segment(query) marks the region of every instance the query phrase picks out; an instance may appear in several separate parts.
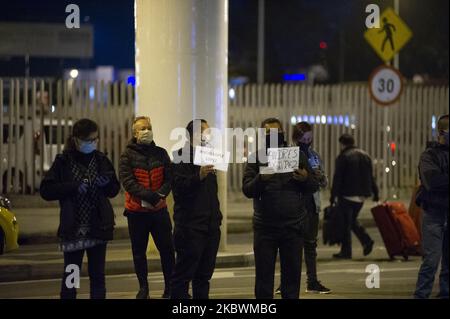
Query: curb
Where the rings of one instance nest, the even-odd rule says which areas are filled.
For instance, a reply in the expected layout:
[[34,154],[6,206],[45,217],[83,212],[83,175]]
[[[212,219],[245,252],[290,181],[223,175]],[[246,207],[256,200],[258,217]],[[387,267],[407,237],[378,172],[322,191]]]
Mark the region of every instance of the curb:
[[[7,282],[33,280],[56,279],[61,278],[63,270],[63,266],[62,262],[58,262],[39,264],[32,264],[10,265],[0,266],[0,282]],[[220,252],[216,260],[216,268],[250,267],[254,265],[254,257],[253,253],[238,254],[230,255],[220,255]],[[105,275],[114,275],[133,274],[135,270],[132,259],[126,260],[106,261],[105,270]],[[148,266],[149,272],[162,272],[160,260],[155,258],[150,258],[148,261]],[[88,276],[87,269],[87,264],[85,261],[83,264],[81,275],[84,276]]]
[[[49,244],[59,242],[55,232],[44,232],[46,233],[21,234],[19,238],[19,244],[22,245]],[[227,229],[229,234],[234,234],[249,233],[253,231],[252,220],[250,219],[232,219],[228,221]],[[128,227],[117,227],[114,231],[114,239],[118,240],[123,239],[129,239]],[[376,227],[375,221],[371,218],[364,219],[359,219],[360,224],[365,228],[369,228]],[[319,229],[322,229],[322,220],[319,224]]]

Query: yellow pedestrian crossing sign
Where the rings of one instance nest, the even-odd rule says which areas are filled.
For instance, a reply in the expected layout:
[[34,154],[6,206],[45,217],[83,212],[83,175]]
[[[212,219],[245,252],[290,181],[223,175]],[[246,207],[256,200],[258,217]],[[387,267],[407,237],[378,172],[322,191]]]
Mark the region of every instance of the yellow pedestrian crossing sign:
[[386,62],[391,61],[395,54],[399,52],[412,36],[412,32],[403,20],[397,15],[393,9],[389,7],[381,14],[379,24],[380,24],[380,28],[370,28],[365,32],[364,37],[382,60]]

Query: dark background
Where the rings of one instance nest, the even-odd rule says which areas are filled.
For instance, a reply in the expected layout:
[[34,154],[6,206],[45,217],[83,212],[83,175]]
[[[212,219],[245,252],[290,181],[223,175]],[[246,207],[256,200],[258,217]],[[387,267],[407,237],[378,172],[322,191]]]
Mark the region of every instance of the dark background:
[[[328,69],[330,76],[328,82],[351,81],[365,81],[372,70],[382,62],[364,39],[366,13],[365,8],[368,3],[377,3],[382,11],[388,6],[393,6],[393,0],[266,0],[265,50],[265,82],[279,82],[283,80],[283,74],[296,72],[315,64],[322,64]],[[93,68],[100,65],[111,65],[118,69],[127,68],[134,68],[134,0],[98,0],[54,1],[46,0],[0,0],[0,21],[45,22],[55,22],[64,23],[66,17],[65,6],[71,3],[79,4],[81,15],[81,23],[85,22],[94,25],[94,58],[85,60],[78,59],[30,58],[30,76],[60,76],[65,68]],[[448,83],[449,67],[448,45],[449,37],[449,0],[400,0],[400,15],[414,33],[413,37],[400,53],[400,70],[408,79],[417,74],[425,74],[433,81],[440,83]],[[257,31],[258,0],[229,0],[229,77],[242,76],[248,77],[253,83],[256,79]],[[24,76],[24,59],[20,57],[0,57],[0,76]],[[320,42],[326,42],[327,49],[320,49]]]

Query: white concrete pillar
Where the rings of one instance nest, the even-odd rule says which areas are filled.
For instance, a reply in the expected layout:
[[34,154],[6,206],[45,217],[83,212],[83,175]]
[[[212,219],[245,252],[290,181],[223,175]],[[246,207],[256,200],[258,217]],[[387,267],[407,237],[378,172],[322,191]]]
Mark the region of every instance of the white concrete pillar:
[[[228,39],[228,0],[135,0],[136,64],[136,114],[150,116],[153,126],[155,142],[171,154],[176,142],[170,140],[170,132],[177,127],[185,127],[188,122],[194,118],[205,118],[213,128],[225,129],[228,123],[227,100],[227,61]],[[226,179],[224,174],[219,174],[219,197],[224,218],[221,249],[226,248]]]

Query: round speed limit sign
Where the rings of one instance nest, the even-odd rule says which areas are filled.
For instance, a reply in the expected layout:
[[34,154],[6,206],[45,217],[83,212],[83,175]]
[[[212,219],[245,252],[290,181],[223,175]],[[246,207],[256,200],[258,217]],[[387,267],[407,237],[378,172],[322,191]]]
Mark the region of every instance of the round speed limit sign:
[[382,65],[374,70],[371,75],[369,81],[369,90],[372,97],[377,103],[384,106],[389,105],[395,103],[399,99],[403,89],[403,85],[402,76],[399,71],[392,67],[386,65]]

